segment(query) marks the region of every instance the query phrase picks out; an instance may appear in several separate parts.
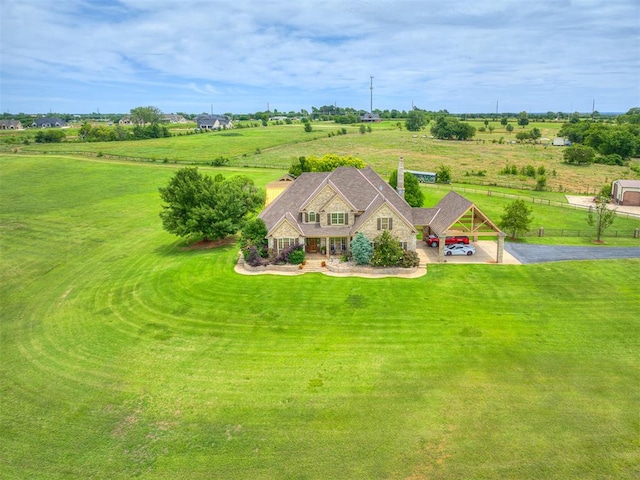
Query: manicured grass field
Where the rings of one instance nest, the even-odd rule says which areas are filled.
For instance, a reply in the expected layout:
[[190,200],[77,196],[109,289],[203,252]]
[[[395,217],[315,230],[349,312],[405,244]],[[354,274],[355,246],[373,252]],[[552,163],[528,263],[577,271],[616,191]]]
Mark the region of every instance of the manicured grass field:
[[[292,277],[238,275],[232,270],[237,248],[231,245],[214,250],[189,250],[160,228],[157,187],[166,183],[173,170],[169,167],[92,162],[52,156],[26,157],[0,155],[0,251],[0,478],[59,479],[178,479],[342,479],[349,478],[386,479],[632,479],[640,476],[640,295],[636,286],[640,260],[602,261],[519,266],[491,265],[432,265],[427,275],[418,279],[335,278],[314,274]],[[264,186],[274,172],[243,170]]]
[[[404,156],[405,168],[424,171],[436,171],[440,165],[449,165],[455,182],[488,182],[533,190],[536,184],[536,179],[520,175],[505,175],[500,173],[507,164],[520,168],[530,165],[536,168],[545,167],[548,190],[555,192],[596,193],[605,184],[615,179],[638,177],[627,167],[611,166],[594,164],[588,167],[579,167],[563,164],[562,147],[525,144],[511,144],[519,127],[510,135],[496,121],[491,124],[497,127],[493,133],[478,133],[472,142],[442,141],[430,138],[428,129],[418,133],[398,129],[396,122],[385,122],[371,125],[372,133],[360,134],[356,125],[339,125],[333,122],[313,122],[313,132],[304,132],[302,124],[278,125],[140,141],[87,143],[37,144],[15,147],[25,152],[74,153],[98,154],[133,158],[143,161],[209,164],[220,156],[227,157],[233,166],[276,167],[287,170],[301,156],[321,156],[328,153],[357,156],[386,177],[396,168],[398,157]],[[531,123],[528,128],[538,127],[545,138],[555,138],[561,123]],[[335,135],[341,128],[346,128],[348,135]],[[477,127],[482,126],[482,122],[471,122]],[[640,164],[639,159],[632,159],[635,165]]]

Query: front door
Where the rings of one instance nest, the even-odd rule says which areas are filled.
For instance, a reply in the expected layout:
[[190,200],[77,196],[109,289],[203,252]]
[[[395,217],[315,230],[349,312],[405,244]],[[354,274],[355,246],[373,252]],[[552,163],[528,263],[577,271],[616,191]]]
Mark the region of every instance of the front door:
[[318,238],[308,238],[307,241],[307,247],[306,252],[309,253],[316,253],[318,252],[319,240]]

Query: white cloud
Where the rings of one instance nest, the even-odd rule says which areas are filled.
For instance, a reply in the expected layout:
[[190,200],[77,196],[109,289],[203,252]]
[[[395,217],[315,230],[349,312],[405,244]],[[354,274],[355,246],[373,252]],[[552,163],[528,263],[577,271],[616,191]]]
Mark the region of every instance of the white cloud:
[[[47,91],[55,92],[55,82],[82,84],[89,112],[97,100],[120,106],[123,91],[141,91],[139,104],[147,104],[144,92],[170,103],[176,92],[190,92],[192,102],[218,100],[229,111],[250,111],[257,98],[289,94],[292,110],[320,105],[340,91],[342,105],[368,109],[369,74],[375,76],[374,105],[383,108],[404,108],[392,103],[403,97],[426,109],[436,105],[455,111],[488,110],[485,105],[500,96],[521,99],[522,105],[541,110],[565,110],[568,103],[590,106],[592,97],[607,92],[608,109],[624,110],[639,105],[639,5],[634,0],[588,1],[543,1],[520,4],[500,0],[488,2],[326,0],[322,2],[236,1],[179,2],[160,0],[128,0],[115,3],[77,0],[57,0],[55,9],[43,8],[44,0],[0,1],[2,109],[34,110],[40,98],[29,104],[24,84],[48,82]],[[82,98],[68,98],[69,105],[81,105]],[[52,95],[62,104],[64,96]]]

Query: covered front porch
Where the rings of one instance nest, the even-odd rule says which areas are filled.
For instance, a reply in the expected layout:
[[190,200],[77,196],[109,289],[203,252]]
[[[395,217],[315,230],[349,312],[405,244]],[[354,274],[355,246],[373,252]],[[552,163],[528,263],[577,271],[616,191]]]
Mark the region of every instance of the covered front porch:
[[349,251],[349,246],[351,241],[351,237],[308,237],[304,239],[305,253],[310,254],[319,254],[327,257],[339,255],[346,255]]

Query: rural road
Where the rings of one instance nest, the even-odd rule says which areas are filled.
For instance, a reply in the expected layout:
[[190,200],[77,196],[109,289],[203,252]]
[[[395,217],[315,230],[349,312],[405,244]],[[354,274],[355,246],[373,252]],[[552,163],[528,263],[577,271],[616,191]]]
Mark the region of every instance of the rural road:
[[612,259],[627,258],[640,258],[640,247],[593,247],[571,246],[539,245],[517,244],[505,243],[505,250],[512,255],[523,264],[527,264],[560,261],[573,260]]

